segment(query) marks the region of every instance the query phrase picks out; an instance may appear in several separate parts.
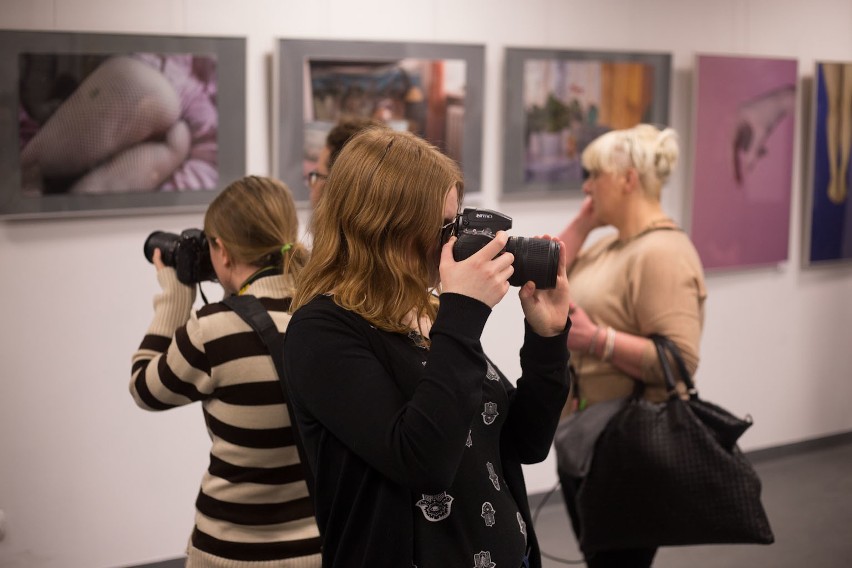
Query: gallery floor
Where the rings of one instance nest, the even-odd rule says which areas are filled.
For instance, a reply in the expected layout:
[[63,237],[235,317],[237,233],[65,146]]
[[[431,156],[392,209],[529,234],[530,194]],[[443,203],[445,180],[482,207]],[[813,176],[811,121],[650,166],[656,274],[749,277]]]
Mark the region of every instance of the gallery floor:
[[[656,557],[653,568],[847,568],[852,566],[852,442],[845,436],[841,442],[796,449],[792,452],[774,452],[770,450],[753,454],[752,460],[763,482],[763,501],[777,541],[769,546],[756,545],[675,547],[661,549]],[[571,560],[580,558],[561,497],[558,493],[551,496],[541,508],[536,527],[543,552],[549,556]],[[544,568],[564,567],[568,564],[546,557],[542,560]]]
[[[678,547],[660,549],[653,568],[849,568],[852,564],[852,435],[845,434],[838,436],[749,454],[763,482],[763,499],[777,542],[768,546],[751,545]],[[567,564],[554,558],[578,561],[580,557],[560,494],[556,493],[545,500],[543,495],[532,495],[531,506],[539,511],[536,528],[544,554],[543,568],[558,568],[582,563]],[[182,568],[183,559],[138,566],[134,568]]]

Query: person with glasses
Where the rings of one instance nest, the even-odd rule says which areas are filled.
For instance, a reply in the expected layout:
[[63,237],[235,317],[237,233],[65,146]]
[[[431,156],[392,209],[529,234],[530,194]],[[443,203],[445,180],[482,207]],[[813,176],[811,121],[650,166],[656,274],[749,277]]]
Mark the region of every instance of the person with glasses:
[[424,140],[408,132],[368,128],[349,141],[339,155],[312,220],[313,253],[300,278],[284,350],[284,365],[296,418],[314,477],[317,519],[323,539],[323,567],[380,566],[431,568],[453,566],[541,567],[541,558],[531,520],[521,463],[538,463],[547,457],[568,389],[566,337],[570,326],[565,256],[560,256],[558,280],[554,289],[537,290],[531,281],[519,289],[526,336],[520,354],[522,376],[514,386],[484,354],[480,335],[493,307],[507,294],[514,256],[500,253],[509,237],[502,231],[479,251],[459,263],[452,256],[456,236],[441,236],[460,211],[464,185],[458,165]]
[[[321,565],[319,533],[308,491],[304,466],[300,462],[275,364],[260,336],[224,302],[215,302],[193,311],[195,288],[179,282],[175,268],[163,265],[161,249],[156,249],[152,257],[162,291],[154,299],[154,318],[132,360],[130,390],[137,405],[146,410],[162,411],[199,401],[211,441],[209,468],[203,476],[196,503],[195,525],[187,549],[187,568],[317,568]],[[249,176],[230,183],[210,204],[203,220],[214,273],[227,295],[254,295],[268,311],[280,333],[284,333],[290,318],[288,311],[294,291],[294,279],[306,263],[308,252],[299,242],[296,207],[289,189],[281,182],[267,177]]]
[[[573,328],[567,340],[577,377],[565,414],[606,401],[632,395],[637,384],[642,386],[644,399],[659,403],[668,397],[651,334],[665,335],[679,346],[691,374],[697,369],[706,293],[701,259],[689,238],[663,210],[660,201],[661,190],[675,166],[680,151],[675,130],[642,124],[632,128],[611,131],[591,141],[581,156],[586,178],[582,187],[586,197],[578,213],[561,234],[567,250],[569,280],[571,287]],[[657,548],[621,550],[584,551],[589,568],[643,568],[651,565]],[[562,490],[575,533],[582,536],[575,497],[583,481],[559,471]],[[615,231],[580,250],[595,227],[611,226]]]
[[322,193],[331,168],[346,142],[363,129],[383,126],[380,122],[365,118],[354,117],[343,119],[328,132],[325,145],[321,150],[317,160],[316,167],[306,175],[306,178],[310,192],[310,198],[311,206],[315,209]]

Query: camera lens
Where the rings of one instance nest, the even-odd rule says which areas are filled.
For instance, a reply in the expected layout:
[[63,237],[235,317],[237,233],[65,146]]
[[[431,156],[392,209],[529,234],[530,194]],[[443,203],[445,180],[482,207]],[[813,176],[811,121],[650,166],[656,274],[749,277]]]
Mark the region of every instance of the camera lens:
[[149,262],[153,262],[153,258],[154,250],[158,248],[161,250],[161,259],[164,265],[175,267],[175,252],[180,239],[179,235],[162,231],[154,231],[146,239],[143,249],[145,257]]
[[506,251],[511,252],[514,256],[513,266],[514,272],[508,281],[511,286],[521,286],[529,281],[533,281],[538,289],[549,289],[554,288],[556,284],[560,245],[553,241],[542,239],[519,237],[510,237],[506,246]]

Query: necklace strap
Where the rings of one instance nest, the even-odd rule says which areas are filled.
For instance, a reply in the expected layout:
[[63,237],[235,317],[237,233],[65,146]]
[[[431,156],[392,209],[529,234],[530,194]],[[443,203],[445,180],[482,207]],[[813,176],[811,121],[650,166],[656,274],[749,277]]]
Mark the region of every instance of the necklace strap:
[[[676,225],[674,221],[669,218],[664,218],[652,221],[644,228],[639,232],[624,240],[618,239],[616,243],[624,244],[628,243],[654,231],[661,230],[683,231],[680,227]],[[666,225],[662,225],[662,223],[667,223]]]
[[237,295],[243,295],[253,282],[265,276],[273,275],[276,271],[281,269],[277,266],[266,266],[259,269],[246,279],[240,287]]

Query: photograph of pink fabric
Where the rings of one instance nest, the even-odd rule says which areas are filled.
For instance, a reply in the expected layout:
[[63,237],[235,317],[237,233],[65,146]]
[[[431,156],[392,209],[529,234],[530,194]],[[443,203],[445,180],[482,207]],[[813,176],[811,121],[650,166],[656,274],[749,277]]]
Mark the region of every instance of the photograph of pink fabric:
[[691,235],[706,270],[767,266],[786,261],[788,257],[797,74],[797,61],[793,59],[698,55],[696,63],[693,188],[691,223]]
[[117,215],[203,211],[229,181],[246,175],[246,39],[242,37],[123,34],[46,31],[0,30],[0,100],[6,101],[4,127],[0,129],[0,219],[17,219]]
[[137,53],[125,55],[23,53],[19,56],[20,76],[19,138],[22,196],[35,196],[62,193],[80,195],[138,192],[204,190],[216,189],[219,178],[218,167],[216,85],[217,67],[215,55]]

